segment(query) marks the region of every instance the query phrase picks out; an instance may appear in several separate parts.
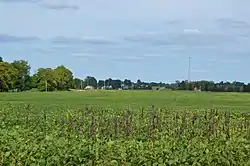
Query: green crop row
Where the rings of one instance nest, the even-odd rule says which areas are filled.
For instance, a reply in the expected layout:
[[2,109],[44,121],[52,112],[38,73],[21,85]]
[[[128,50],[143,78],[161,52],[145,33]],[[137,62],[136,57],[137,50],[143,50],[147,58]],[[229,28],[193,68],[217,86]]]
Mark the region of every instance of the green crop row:
[[6,104],[0,111],[0,165],[232,165],[250,165],[250,113],[239,111],[236,112],[213,109],[209,110],[181,110],[159,109],[152,106],[140,109],[133,109],[128,108],[123,110],[115,109],[104,109],[87,107],[83,109],[60,107],[37,107],[27,104]]

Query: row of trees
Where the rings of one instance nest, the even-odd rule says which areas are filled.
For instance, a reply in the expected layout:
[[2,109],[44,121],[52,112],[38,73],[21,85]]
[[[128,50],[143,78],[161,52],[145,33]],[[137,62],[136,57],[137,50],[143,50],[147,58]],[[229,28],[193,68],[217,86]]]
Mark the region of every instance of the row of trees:
[[191,82],[185,81],[176,81],[176,83],[168,85],[169,88],[179,90],[193,90],[195,89],[203,91],[220,92],[250,92],[250,84],[246,84],[242,82],[238,82],[236,81],[229,83],[231,82],[223,82],[223,81],[216,83],[212,81],[208,81],[202,80],[204,81],[195,81]]
[[74,87],[73,74],[70,70],[63,66],[58,66],[58,67],[54,69],[48,68],[39,68],[35,74],[34,75],[30,75],[30,70],[31,68],[27,61],[23,60],[18,60],[11,62],[13,63],[5,62],[4,62],[2,57],[0,57],[0,91],[2,92],[15,91],[25,91],[33,89],[37,89],[41,91],[67,90]]
[[140,80],[133,82],[128,79],[123,80],[109,78],[105,80],[98,80],[94,77],[88,76],[84,79],[74,78],[73,73],[69,69],[64,66],[59,66],[54,69],[50,68],[39,68],[35,74],[31,75],[30,72],[31,67],[27,61],[23,60],[17,60],[10,63],[4,61],[2,57],[0,57],[0,92],[17,91],[25,91],[33,89],[36,89],[40,91],[62,91],[72,89],[84,89],[88,86],[97,89],[125,89],[142,90],[161,89],[184,90],[192,90],[197,89],[203,91],[230,92],[250,92],[250,84],[245,84],[242,82],[222,82],[216,83],[212,81],[196,81],[192,82],[184,81],[177,81],[174,83],[169,84],[160,82],[161,83],[151,82],[143,82]]

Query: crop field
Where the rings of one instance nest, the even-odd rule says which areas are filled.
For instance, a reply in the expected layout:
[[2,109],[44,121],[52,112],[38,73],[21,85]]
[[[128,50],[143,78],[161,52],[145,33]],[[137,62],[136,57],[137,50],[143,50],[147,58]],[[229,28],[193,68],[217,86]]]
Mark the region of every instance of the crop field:
[[184,92],[178,91],[88,91],[84,92],[55,92],[41,93],[35,92],[13,93],[0,93],[0,165],[110,165],[120,165],[124,166],[135,165],[250,165],[250,94],[234,93]]

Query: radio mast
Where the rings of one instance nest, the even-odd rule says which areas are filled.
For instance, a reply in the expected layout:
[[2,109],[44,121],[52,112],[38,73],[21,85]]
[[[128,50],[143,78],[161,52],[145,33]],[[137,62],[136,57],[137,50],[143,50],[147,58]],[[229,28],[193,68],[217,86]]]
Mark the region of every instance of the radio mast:
[[192,81],[190,80],[191,74],[191,57],[189,55],[189,59],[188,70],[188,82]]

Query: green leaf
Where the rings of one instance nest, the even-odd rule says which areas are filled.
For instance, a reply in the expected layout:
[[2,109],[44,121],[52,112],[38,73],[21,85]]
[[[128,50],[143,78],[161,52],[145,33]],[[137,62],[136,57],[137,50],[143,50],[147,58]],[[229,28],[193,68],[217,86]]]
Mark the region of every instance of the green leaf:
[[112,166],[114,166],[118,165],[118,162],[116,160],[112,160],[111,163]]
[[11,152],[9,151],[5,153],[5,156],[8,157],[10,156]]

